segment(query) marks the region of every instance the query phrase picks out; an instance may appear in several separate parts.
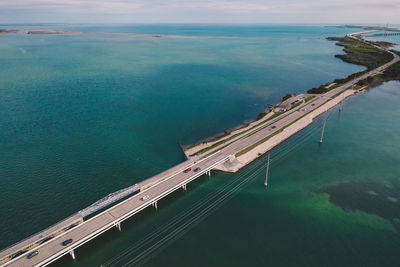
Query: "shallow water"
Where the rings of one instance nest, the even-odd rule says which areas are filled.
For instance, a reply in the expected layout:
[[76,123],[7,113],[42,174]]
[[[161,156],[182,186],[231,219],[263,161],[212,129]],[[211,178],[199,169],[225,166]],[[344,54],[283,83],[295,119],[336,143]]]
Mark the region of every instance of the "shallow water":
[[[78,35],[48,36],[0,35],[0,61],[0,145],[3,155],[0,159],[0,209],[2,213],[0,246],[5,247],[85,207],[109,193],[133,184],[183,160],[177,141],[190,144],[256,117],[265,104],[277,102],[286,92],[296,93],[363,69],[333,58],[341,49],[324,38],[333,35],[340,36],[354,30],[319,27],[215,27],[174,25],[170,26],[134,26],[118,28],[102,27],[70,27],[86,33]],[[348,101],[342,114],[332,113],[327,128],[326,140],[321,148],[315,143],[319,134],[318,121],[291,141],[299,145],[293,151],[290,141],[280,147],[271,170],[271,187],[265,190],[261,186],[265,171],[256,162],[236,175],[219,173],[191,184],[189,193],[178,192],[160,203],[162,207],[156,212],[149,209],[123,225],[122,234],[112,231],[77,251],[77,265],[94,266],[109,262],[118,265],[134,260],[136,264],[144,261],[150,265],[211,265],[319,265],[357,264],[381,266],[394,259],[400,245],[394,217],[382,217],[352,208],[344,209],[330,202],[328,195],[319,192],[342,183],[377,182],[389,183],[399,178],[396,164],[399,159],[398,115],[399,83],[390,83]],[[142,239],[155,231],[161,233],[147,243]],[[197,203],[203,203],[194,214],[189,212]],[[58,263],[71,264],[70,258],[66,258]],[[164,38],[151,38],[152,34],[161,34]],[[170,228],[159,228],[174,222]],[[204,208],[218,202],[210,209]]]
[[[396,104],[400,99],[400,82],[390,82],[382,85],[367,93],[348,99],[341,114],[336,108],[329,113],[323,145],[318,144],[322,123],[321,118],[273,151],[268,188],[264,187],[266,157],[262,158],[234,175],[214,173],[211,178],[206,177],[191,184],[187,193],[177,192],[166,200],[162,200],[157,211],[150,209],[122,225],[123,232],[111,231],[97,240],[78,250],[79,255],[76,264],[80,266],[95,265],[115,266],[145,264],[149,266],[185,266],[189,263],[193,266],[263,266],[267,265],[294,266],[396,266],[400,242],[398,205],[399,163],[400,139],[397,133],[400,129],[400,107]],[[72,264],[68,255],[59,262],[66,266]]]
[[367,40],[376,41],[382,41],[389,42],[393,44],[394,44],[394,46],[390,48],[399,51],[400,51],[400,36],[398,35],[394,35],[396,36],[382,36],[370,37],[366,38]]

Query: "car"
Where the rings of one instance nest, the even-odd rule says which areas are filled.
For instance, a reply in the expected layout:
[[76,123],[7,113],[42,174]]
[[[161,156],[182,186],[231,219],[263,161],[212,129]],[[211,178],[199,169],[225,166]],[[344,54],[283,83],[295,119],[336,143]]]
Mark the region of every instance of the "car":
[[201,168],[199,167],[196,168],[192,171],[197,172],[201,170]]
[[272,126],[271,129],[275,129],[276,127],[277,126]]
[[314,102],[312,105],[313,106],[315,106]]
[[36,250],[28,254],[26,258],[29,259],[30,259],[38,255],[40,253]]
[[140,199],[141,201],[145,201],[145,200],[149,199],[149,195],[144,195],[146,196],[142,196]]
[[185,170],[184,169],[184,173],[187,173],[191,171],[191,168],[189,168]]
[[62,242],[62,246],[65,246],[69,244],[73,241],[72,239],[68,239]]

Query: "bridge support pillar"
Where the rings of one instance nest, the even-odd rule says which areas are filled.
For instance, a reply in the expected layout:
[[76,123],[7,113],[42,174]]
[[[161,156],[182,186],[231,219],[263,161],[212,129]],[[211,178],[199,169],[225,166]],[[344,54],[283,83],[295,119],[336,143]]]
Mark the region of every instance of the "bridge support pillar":
[[182,187],[185,192],[186,192],[187,188],[187,184],[184,184]]
[[206,172],[206,175],[210,176],[211,175],[211,171],[210,170]]
[[158,208],[157,203],[157,201],[152,204],[154,208],[155,206],[156,210]]
[[121,224],[119,223],[117,223],[116,226],[116,227],[121,233]]
[[72,250],[69,252],[73,260],[77,259],[76,258],[74,251],[75,250]]

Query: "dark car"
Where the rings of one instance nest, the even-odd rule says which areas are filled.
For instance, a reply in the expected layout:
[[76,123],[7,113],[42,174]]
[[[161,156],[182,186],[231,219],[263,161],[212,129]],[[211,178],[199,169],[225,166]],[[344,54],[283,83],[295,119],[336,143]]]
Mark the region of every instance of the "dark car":
[[198,167],[196,168],[192,171],[197,172],[201,170],[199,167]]
[[40,253],[36,250],[32,252],[27,255],[27,259],[30,259],[38,255]]
[[277,127],[275,126],[270,127],[273,129],[274,129]]
[[191,168],[189,168],[185,170],[184,169],[184,173],[187,173],[191,171]]
[[68,239],[62,242],[63,247],[64,246],[65,246],[71,243],[72,241],[72,239]]

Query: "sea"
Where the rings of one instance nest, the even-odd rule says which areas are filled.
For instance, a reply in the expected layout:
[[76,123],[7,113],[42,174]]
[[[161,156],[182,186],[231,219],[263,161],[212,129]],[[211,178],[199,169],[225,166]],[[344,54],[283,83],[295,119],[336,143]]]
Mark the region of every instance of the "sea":
[[[76,34],[53,35],[1,34],[0,40],[0,249],[5,248],[69,216],[111,193],[135,184],[183,161],[184,156],[178,143],[189,146],[255,119],[268,105],[278,102],[287,93],[297,94],[365,69],[345,62],[333,56],[343,53],[342,48],[327,40],[328,36],[341,36],[361,29],[312,25],[186,25],[176,24],[154,25],[43,25],[0,25],[0,28],[41,29],[56,29],[80,32]],[[314,123],[272,151],[267,188],[263,186],[266,175],[266,156],[262,157],[235,174],[215,172],[189,184],[187,192],[177,191],[158,203],[158,209],[149,208],[122,223],[122,231],[111,230],[76,250],[75,262],[68,254],[52,266],[395,266],[399,265],[400,237],[400,115],[400,82],[389,82],[346,100],[341,112],[336,107],[324,116],[327,120],[323,143],[319,144],[323,118],[316,119]]]

